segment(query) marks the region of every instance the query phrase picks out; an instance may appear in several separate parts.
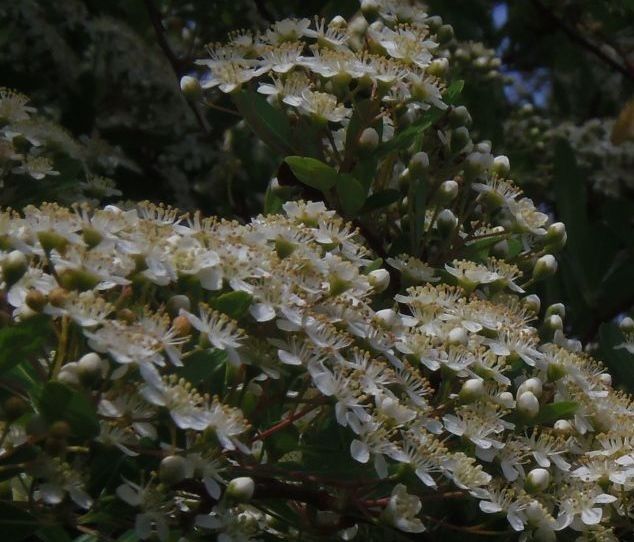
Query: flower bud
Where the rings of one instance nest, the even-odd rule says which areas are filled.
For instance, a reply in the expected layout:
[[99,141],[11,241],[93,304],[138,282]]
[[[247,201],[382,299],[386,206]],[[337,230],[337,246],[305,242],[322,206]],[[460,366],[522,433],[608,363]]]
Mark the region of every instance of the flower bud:
[[518,387],[517,396],[521,396],[525,392],[530,391],[538,398],[542,396],[543,385],[541,379],[534,377],[536,378],[530,378],[526,380]]
[[518,396],[516,408],[519,413],[529,419],[531,419],[537,416],[540,407],[538,398],[530,391],[526,391]]
[[255,489],[255,484],[253,479],[249,477],[238,477],[230,481],[227,487],[225,495],[239,502],[248,502],[253,496]]
[[560,251],[565,245],[567,241],[567,234],[565,226],[562,222],[557,222],[550,225],[547,230],[545,237],[545,242],[547,246],[551,251],[556,252]]
[[443,20],[441,16],[435,15],[434,16],[430,16],[426,18],[424,22],[429,28],[431,32],[435,32],[436,31],[442,26],[443,22]]
[[453,39],[454,35],[454,31],[452,25],[445,24],[440,27],[437,32],[437,37],[438,41],[441,45],[445,44]]
[[17,250],[13,250],[7,255],[2,264],[2,269],[3,277],[8,287],[9,287],[19,280],[24,274],[28,267],[28,262],[26,256],[21,252]]
[[61,439],[65,439],[69,437],[71,433],[71,428],[68,422],[64,420],[58,420],[53,423],[50,427],[48,432],[50,436]]
[[455,327],[449,332],[448,336],[448,340],[449,344],[454,345],[467,345],[468,341],[468,335],[466,330],[462,327]]
[[84,291],[92,289],[100,282],[99,277],[83,269],[74,269],[68,268],[58,272],[58,280],[61,286],[69,290],[75,290]]
[[540,310],[541,305],[541,301],[538,295],[534,294],[523,297],[522,302],[527,309],[530,310],[536,314],[538,314]]
[[86,386],[91,386],[102,377],[103,361],[98,354],[92,352],[87,354],[86,354],[79,359],[77,363],[77,373],[81,383]]
[[625,317],[620,321],[619,326],[620,331],[624,333],[630,333],[634,332],[634,320],[630,317]]
[[508,258],[510,254],[510,249],[509,245],[508,240],[504,239],[494,244],[491,248],[490,251],[491,256],[495,257],[499,259],[503,259],[503,260]]
[[20,397],[16,396],[12,396],[4,401],[3,406],[3,411],[5,419],[9,422],[12,422],[18,419],[24,414],[28,411],[28,404],[25,400]]
[[508,157],[504,155],[494,157],[492,170],[500,177],[505,178],[509,175],[510,171],[510,163]]
[[544,329],[550,332],[554,332],[563,330],[563,321],[559,315],[554,314],[544,319]]
[[464,126],[468,127],[472,124],[472,119],[466,107],[464,106],[457,106],[452,109],[449,114],[449,123],[452,128],[455,128]]
[[439,187],[437,194],[437,200],[440,205],[445,205],[449,203],[455,199],[458,194],[459,190],[459,186],[457,182],[453,180],[444,181]]
[[416,176],[423,176],[429,167],[429,158],[426,152],[421,151],[414,154],[409,161],[408,168],[411,173]]
[[473,378],[465,381],[462,386],[459,395],[460,400],[464,402],[472,402],[477,400],[482,397],[485,393],[484,383],[481,379]]
[[368,26],[368,21],[362,16],[357,16],[349,23],[348,28],[349,31],[352,35],[361,36],[365,34],[367,30]]
[[191,309],[191,302],[189,298],[185,295],[174,295],[168,299],[166,306],[168,312],[171,316],[175,317],[179,315],[181,309],[188,311]]
[[78,364],[77,362],[69,362],[64,365],[61,369],[57,377],[58,381],[71,386],[80,386],[80,380]]
[[458,224],[458,220],[450,209],[443,209],[438,215],[436,221],[436,226],[440,234],[444,237],[449,236],[456,228]]
[[187,476],[187,462],[183,457],[175,455],[164,457],[159,466],[159,478],[165,485],[174,485],[184,480]]
[[556,434],[560,436],[566,436],[570,435],[573,431],[573,426],[569,421],[564,419],[560,419],[555,422],[553,426],[553,429]]
[[451,132],[450,147],[451,152],[458,153],[464,150],[472,144],[468,128],[464,126],[461,126],[456,128]]
[[378,293],[383,292],[388,286],[390,281],[390,277],[389,272],[385,269],[378,269],[373,271],[368,274],[368,280],[373,289]]
[[360,152],[368,154],[372,152],[378,147],[380,140],[378,132],[374,128],[370,127],[363,130],[359,138],[358,145]]
[[202,89],[200,83],[197,78],[191,76],[185,75],[180,80],[180,86],[181,90],[185,96],[189,100],[194,100],[199,98],[202,94]]
[[379,323],[383,326],[387,328],[392,328],[400,322],[400,318],[397,312],[392,309],[383,309],[375,312],[375,317]]
[[547,317],[555,314],[560,316],[564,320],[566,313],[565,306],[561,303],[555,303],[546,308],[545,317]]
[[530,493],[542,492],[542,491],[546,490],[550,483],[551,476],[548,470],[541,468],[535,468],[529,472],[526,478],[525,489]]
[[30,289],[27,293],[25,297],[25,301],[27,306],[34,311],[38,313],[41,312],[47,303],[47,298],[43,293],[38,290]]
[[552,276],[556,273],[557,269],[557,262],[553,255],[548,254],[539,258],[535,264],[532,275],[534,280],[539,281],[547,278]]

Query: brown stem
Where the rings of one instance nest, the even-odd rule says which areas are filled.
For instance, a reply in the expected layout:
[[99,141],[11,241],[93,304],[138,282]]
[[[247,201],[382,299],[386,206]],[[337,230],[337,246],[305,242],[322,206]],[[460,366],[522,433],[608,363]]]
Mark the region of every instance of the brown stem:
[[273,434],[283,429],[304,416],[308,413],[322,405],[323,404],[317,405],[310,405],[299,411],[292,414],[283,420],[279,422],[265,431],[264,431],[253,437],[252,443],[258,440],[263,440],[267,438]]

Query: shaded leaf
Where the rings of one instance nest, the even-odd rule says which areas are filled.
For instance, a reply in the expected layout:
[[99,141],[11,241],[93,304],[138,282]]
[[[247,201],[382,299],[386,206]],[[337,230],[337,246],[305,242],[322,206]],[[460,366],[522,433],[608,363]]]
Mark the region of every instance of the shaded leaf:
[[349,216],[355,216],[365,203],[365,195],[366,191],[359,181],[351,175],[344,174],[338,176],[336,188],[341,206],[345,214]]
[[86,439],[93,438],[99,434],[99,425],[95,408],[83,393],[59,382],[52,381],[45,384],[39,403],[39,409],[43,416],[50,422],[64,420],[68,422],[74,435]]
[[307,157],[295,156],[288,156],[284,159],[291,169],[293,173],[302,183],[306,185],[324,192],[336,185],[339,174],[334,168],[316,159]]
[[247,311],[252,302],[252,298],[248,293],[241,291],[233,291],[221,295],[217,298],[211,301],[211,306],[215,309],[235,319],[241,318]]

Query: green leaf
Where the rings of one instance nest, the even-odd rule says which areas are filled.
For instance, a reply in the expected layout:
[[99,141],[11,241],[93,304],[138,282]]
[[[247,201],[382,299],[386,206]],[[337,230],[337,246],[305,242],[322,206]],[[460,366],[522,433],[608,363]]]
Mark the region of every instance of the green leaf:
[[377,158],[383,157],[393,151],[405,149],[411,145],[415,138],[420,136],[436,122],[442,115],[443,111],[436,109],[432,109],[421,116],[421,118],[389,140],[379,145],[373,155]]
[[215,349],[198,352],[190,356],[186,361],[183,367],[177,368],[177,374],[193,384],[194,386],[207,385],[212,379],[214,372],[224,367],[227,357],[227,353],[222,350]]
[[72,540],[67,532],[63,527],[53,526],[48,526],[37,531],[36,536],[43,542],[72,542]]
[[279,214],[282,210],[284,201],[272,191],[270,187],[266,191],[264,201],[264,210],[263,208],[265,214]]
[[6,327],[0,330],[0,375],[6,373],[40,351],[47,334],[49,321],[48,317],[35,317],[15,326]]
[[443,101],[448,104],[453,104],[458,96],[461,94],[464,87],[464,80],[457,80],[452,82],[445,92],[443,96]]
[[281,155],[293,154],[293,140],[291,128],[286,114],[270,105],[265,98],[254,92],[243,90],[232,94],[235,105],[250,127],[268,146]]
[[363,206],[365,202],[365,197],[366,191],[359,181],[351,175],[343,174],[338,176],[336,188],[340,203],[345,215],[354,217]]
[[0,501],[0,531],[2,534],[2,539],[7,541],[16,542],[29,538],[40,527],[35,517],[22,509]]
[[233,291],[221,295],[217,298],[211,301],[211,306],[215,309],[235,319],[239,319],[246,313],[252,302],[252,297],[248,293],[240,291]]
[[579,407],[578,403],[571,401],[562,401],[544,405],[540,410],[534,424],[546,424],[551,423],[559,419],[571,418],[575,413]]
[[64,420],[68,422],[74,435],[83,439],[90,439],[98,435],[100,430],[95,407],[82,392],[58,382],[51,381],[46,384],[39,401],[39,409],[42,415],[50,422]]
[[401,198],[401,193],[397,190],[390,189],[375,193],[368,197],[364,205],[363,212],[369,212],[386,207],[400,200]]
[[299,181],[306,185],[319,190],[325,192],[334,186],[337,182],[339,175],[335,169],[319,160],[313,158],[297,156],[286,156],[285,161]]

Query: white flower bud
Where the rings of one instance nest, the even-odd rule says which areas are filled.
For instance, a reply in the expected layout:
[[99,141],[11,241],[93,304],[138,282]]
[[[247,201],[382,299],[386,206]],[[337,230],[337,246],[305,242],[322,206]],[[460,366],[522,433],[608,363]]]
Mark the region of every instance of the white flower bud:
[[544,327],[548,330],[554,332],[563,330],[563,320],[558,314],[554,314],[544,319]]
[[546,490],[550,482],[551,477],[548,470],[541,468],[536,468],[529,472],[526,478],[526,482],[525,486],[526,490],[530,493],[540,492]]
[[536,378],[530,378],[526,380],[518,387],[517,396],[521,396],[525,392],[530,391],[538,398],[542,396],[543,385],[541,379],[534,377]]
[[364,15],[374,15],[378,14],[381,6],[379,0],[361,0],[361,9]]
[[[492,149],[491,141],[485,140],[476,144],[475,149],[477,152],[485,154],[490,154]],[[491,161],[493,160],[493,157],[489,157]],[[490,168],[492,166],[492,161],[491,164]]]
[[187,475],[187,461],[183,457],[175,455],[164,457],[159,466],[159,477],[162,482],[168,485],[173,485],[177,484],[185,479]]
[[5,258],[2,264],[2,271],[4,279],[9,286],[18,281],[25,273],[28,267],[28,262],[26,256],[21,252],[17,250],[12,250]]
[[448,340],[449,344],[454,345],[467,345],[468,341],[468,334],[466,330],[462,327],[456,327],[451,329],[448,335]]
[[347,26],[347,22],[345,18],[340,15],[335,15],[328,25],[330,27],[336,28],[339,29],[343,29]]
[[451,134],[450,148],[452,152],[457,153],[463,151],[468,150],[472,144],[468,128],[464,126],[459,126],[452,131]]
[[255,489],[255,484],[253,479],[249,477],[238,477],[230,481],[227,487],[225,494],[235,500],[241,502],[248,502],[253,496]]
[[551,254],[546,254],[538,259],[534,266],[533,273],[533,279],[537,281],[545,279],[552,276],[556,273],[558,267],[556,259]]
[[389,272],[385,269],[378,269],[373,271],[368,274],[368,280],[373,289],[378,293],[383,292],[388,286],[390,282],[390,276]]
[[374,128],[370,127],[362,131],[359,137],[358,145],[360,150],[364,153],[370,153],[376,149],[380,141],[378,132]]
[[620,321],[619,325],[619,329],[624,333],[630,333],[634,332],[634,320],[630,317],[625,317]]
[[174,317],[179,315],[181,309],[187,311],[191,311],[191,301],[187,296],[183,295],[174,295],[168,299],[166,306],[169,314]]
[[454,31],[452,25],[445,24],[440,27],[437,32],[437,38],[440,44],[444,44],[448,42],[453,39],[454,35]]
[[392,328],[400,322],[400,318],[397,312],[392,309],[383,309],[376,312],[375,316],[382,325],[388,328]]
[[64,365],[61,369],[57,377],[58,381],[71,386],[78,386],[80,383],[78,366],[78,362],[69,362]]
[[564,224],[560,222],[557,222],[550,225],[547,230],[545,238],[546,243],[551,250],[556,252],[562,249],[565,245],[567,241],[567,234],[566,229]]
[[493,167],[492,169],[499,177],[506,178],[510,172],[510,162],[507,156],[503,155],[495,157],[493,161]]
[[449,203],[455,199],[458,194],[459,190],[459,186],[457,182],[453,180],[444,181],[439,187],[437,194],[438,201],[441,205],[445,205]]
[[608,373],[601,373],[599,376],[599,381],[600,379],[601,383],[607,387],[611,387],[612,385],[612,378],[610,374]]
[[429,158],[426,152],[421,151],[414,154],[411,158],[409,162],[408,167],[411,173],[417,176],[423,175],[429,167]]
[[561,303],[555,303],[546,308],[545,315],[547,317],[555,314],[560,316],[564,320],[566,313],[565,306]]
[[91,352],[83,356],[78,360],[77,365],[78,375],[83,385],[92,385],[102,376],[103,366],[103,361],[98,354]]
[[451,126],[454,127],[471,126],[472,120],[470,114],[465,106],[457,106],[452,109],[449,114],[449,121]]
[[570,435],[573,431],[573,426],[569,421],[564,419],[560,419],[555,422],[553,426],[553,429],[556,434],[562,436],[566,436]]
[[536,397],[534,393],[530,391],[527,391],[518,396],[517,401],[516,407],[519,413],[528,418],[534,418],[538,414],[540,406],[538,398]]
[[480,398],[484,395],[485,391],[483,380],[475,378],[465,380],[458,395],[463,402],[471,402],[476,400]]
[[200,97],[202,93],[202,89],[200,84],[197,78],[190,76],[186,75],[181,78],[180,82],[180,86],[181,90],[185,96],[189,99],[196,99]]
[[446,236],[450,234],[454,231],[458,224],[458,220],[454,214],[450,209],[443,209],[438,215],[436,221],[436,225],[438,230],[441,235]]
[[538,295],[532,294],[523,298],[522,301],[526,308],[530,310],[536,314],[539,313],[541,305],[541,301]]

